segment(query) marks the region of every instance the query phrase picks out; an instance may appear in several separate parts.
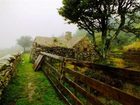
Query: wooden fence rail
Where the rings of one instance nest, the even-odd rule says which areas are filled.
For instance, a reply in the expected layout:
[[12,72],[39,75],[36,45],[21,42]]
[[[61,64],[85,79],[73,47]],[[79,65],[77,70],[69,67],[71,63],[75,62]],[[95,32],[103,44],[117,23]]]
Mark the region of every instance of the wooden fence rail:
[[104,65],[96,64],[86,61],[79,61],[75,59],[69,58],[64,57],[51,54],[43,52],[40,53],[44,55],[45,55],[54,59],[61,60],[59,61],[64,61],[73,65],[81,67],[85,67],[89,68],[93,70],[98,70],[102,71],[107,74],[117,78],[121,78],[119,79],[126,81],[140,85],[140,71],[136,71],[128,69],[122,68],[111,67]]
[[[72,70],[66,67],[66,63],[73,64],[71,65],[82,67],[87,67],[94,70],[96,68],[108,73],[109,74],[114,75],[120,78],[122,78],[122,77],[131,81],[135,81],[136,80],[139,85],[140,81],[140,72],[136,71],[132,71],[125,69],[116,68],[99,65],[88,62],[82,61],[78,61],[74,59],[68,58],[63,57],[42,52],[43,53],[40,54],[44,56],[38,56],[41,58],[37,58],[40,60],[41,63],[43,61],[42,66],[44,73],[49,79],[52,83],[57,91],[64,100],[68,105],[104,105],[106,104],[102,102],[98,96],[94,95],[94,93],[90,90],[95,90],[102,94],[104,99],[105,98],[115,100],[119,103],[125,105],[139,105],[140,103],[140,98],[138,97],[136,97],[126,93],[119,89],[111,86],[95,79],[89,77],[78,72],[74,70]],[[38,67],[36,63],[34,67]],[[82,84],[79,84],[79,80],[80,82]],[[38,62],[37,60],[38,64],[41,64]]]

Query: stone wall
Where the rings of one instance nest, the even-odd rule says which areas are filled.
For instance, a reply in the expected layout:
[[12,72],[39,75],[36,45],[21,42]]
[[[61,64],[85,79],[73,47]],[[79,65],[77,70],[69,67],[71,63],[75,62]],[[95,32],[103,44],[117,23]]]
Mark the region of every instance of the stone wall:
[[90,62],[94,61],[96,55],[94,50],[93,47],[92,43],[88,37],[83,38],[81,41],[80,41],[74,46],[73,46],[75,53],[75,58],[79,60],[90,61],[92,61]]
[[16,65],[18,62],[20,58],[20,54],[16,54],[18,55],[8,55],[1,58],[0,59],[0,100],[2,96],[2,93],[4,89],[8,84],[12,77],[14,76],[16,69],[16,67],[15,69]]
[[70,58],[74,58],[75,57],[74,54],[75,54],[73,49],[61,47],[50,47],[46,49],[47,54],[48,53],[55,54],[61,56]]
[[45,52],[58,55],[60,56],[74,58],[75,56],[74,50],[69,48],[61,47],[49,47],[38,45],[37,43],[33,43],[33,44],[30,56],[31,61],[34,62],[37,58],[40,53],[41,52]]

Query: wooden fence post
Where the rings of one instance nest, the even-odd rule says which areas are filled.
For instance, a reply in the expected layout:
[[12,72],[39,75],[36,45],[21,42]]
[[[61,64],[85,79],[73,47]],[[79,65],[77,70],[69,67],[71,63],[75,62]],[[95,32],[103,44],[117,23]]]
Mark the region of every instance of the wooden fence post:
[[65,76],[65,69],[66,63],[65,59],[63,59],[61,65],[61,69],[60,74],[61,74],[60,78],[60,82],[63,84],[62,78]]
[[[50,73],[50,67],[48,66],[47,74],[49,75]],[[47,58],[49,63],[52,63],[52,59],[50,59],[49,57]]]
[[[87,89],[87,93],[88,91],[91,95],[91,90],[90,86],[87,85],[86,87]],[[89,99],[86,99],[86,105],[93,105],[87,100]],[[85,97],[87,98],[89,97]]]
[[[78,78],[76,76],[74,79],[74,82],[78,83]],[[78,69],[76,65],[74,65],[74,71],[78,71]],[[78,94],[75,88],[75,95],[78,96]]]

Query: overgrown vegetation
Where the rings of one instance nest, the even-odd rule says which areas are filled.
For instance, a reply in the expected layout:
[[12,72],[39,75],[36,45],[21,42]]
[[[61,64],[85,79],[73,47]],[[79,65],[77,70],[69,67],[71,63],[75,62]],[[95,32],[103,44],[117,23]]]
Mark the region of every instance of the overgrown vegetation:
[[4,105],[64,105],[64,104],[58,97],[55,91],[48,80],[46,78],[42,72],[34,72],[32,68],[33,65],[30,63],[29,62],[29,54],[24,54],[22,57],[22,61],[17,67],[17,74],[13,79],[5,91],[4,97],[4,101],[0,103]]
[[140,40],[138,40],[134,42],[133,43],[123,47],[123,49],[125,52],[128,51],[132,50],[135,51],[140,50]]

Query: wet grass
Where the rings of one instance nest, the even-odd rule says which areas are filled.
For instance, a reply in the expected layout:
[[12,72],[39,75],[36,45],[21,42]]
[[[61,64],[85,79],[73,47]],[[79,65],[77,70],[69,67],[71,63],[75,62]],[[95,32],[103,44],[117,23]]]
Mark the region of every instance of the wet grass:
[[29,54],[25,54],[23,55],[22,56],[22,61],[17,67],[17,74],[12,80],[5,91],[3,100],[0,104],[5,105],[64,105],[63,101],[61,100],[60,100],[55,91],[50,83],[44,75],[43,72],[34,72],[33,68],[31,63],[29,63]]

